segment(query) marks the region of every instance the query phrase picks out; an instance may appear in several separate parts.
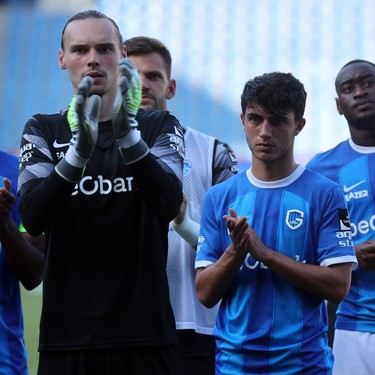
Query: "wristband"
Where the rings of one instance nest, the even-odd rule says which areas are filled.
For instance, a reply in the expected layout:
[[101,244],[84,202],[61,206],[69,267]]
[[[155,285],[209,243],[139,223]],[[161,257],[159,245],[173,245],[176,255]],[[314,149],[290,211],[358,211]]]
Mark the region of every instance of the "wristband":
[[181,224],[175,224],[173,220],[171,223],[171,226],[184,240],[188,242],[191,246],[196,247],[198,243],[198,239],[200,228],[200,224],[199,224],[190,218],[186,215],[185,215],[184,219]]

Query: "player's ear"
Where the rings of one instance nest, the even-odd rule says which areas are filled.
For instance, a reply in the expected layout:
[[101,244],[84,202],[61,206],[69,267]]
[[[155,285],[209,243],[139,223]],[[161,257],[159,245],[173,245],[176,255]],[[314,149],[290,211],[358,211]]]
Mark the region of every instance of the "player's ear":
[[66,68],[65,60],[64,55],[64,53],[62,49],[60,47],[59,51],[58,60],[59,65],[62,70],[65,70]]
[[127,56],[127,48],[125,44],[123,44],[121,51],[121,56],[122,58],[126,58]]
[[167,99],[171,99],[175,96],[176,90],[176,83],[175,79],[171,79],[169,82],[167,95]]
[[336,103],[336,107],[339,114],[342,115],[342,112],[341,107],[339,101],[339,99],[337,98],[335,99]]
[[301,131],[304,127],[306,123],[306,119],[305,118],[301,118],[301,119],[297,124],[295,131],[295,136],[297,136]]
[[241,112],[240,115],[241,121],[243,128],[243,129],[246,134],[245,121],[245,117],[244,113]]

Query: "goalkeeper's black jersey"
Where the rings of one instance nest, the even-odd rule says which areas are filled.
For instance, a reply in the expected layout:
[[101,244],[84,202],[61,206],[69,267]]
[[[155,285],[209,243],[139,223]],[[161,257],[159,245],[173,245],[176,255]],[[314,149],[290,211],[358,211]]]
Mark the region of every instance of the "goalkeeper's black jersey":
[[60,114],[48,115],[36,115],[26,124],[22,138],[19,180],[20,210],[24,225],[31,234],[45,233],[47,238],[46,261],[43,286],[43,304],[40,331],[40,351],[65,350],[170,344],[175,342],[175,324],[170,304],[166,271],[168,222],[178,213],[182,198],[181,183],[173,168],[182,174],[183,147],[182,130],[178,121],[168,112],[140,111],[137,117],[142,137],[152,151],[147,156],[131,165],[124,164],[112,131],[111,122],[100,123],[97,145],[79,183],[75,186],[60,177],[54,168],[68,149],[71,135],[65,116]]

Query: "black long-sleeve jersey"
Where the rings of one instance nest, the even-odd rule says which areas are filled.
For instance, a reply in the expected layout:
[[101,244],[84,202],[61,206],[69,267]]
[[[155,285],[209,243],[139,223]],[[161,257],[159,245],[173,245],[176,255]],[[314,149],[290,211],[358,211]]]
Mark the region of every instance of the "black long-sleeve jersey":
[[84,169],[82,179],[76,184],[69,183],[57,174],[54,167],[64,156],[69,146],[71,134],[65,114],[34,115],[27,123],[24,129],[21,146],[19,180],[20,212],[23,223],[28,231],[33,234],[45,233],[47,240],[39,350],[46,351],[139,346],[164,345],[176,342],[174,317],[170,304],[166,272],[168,223],[178,213],[182,199],[181,181],[184,149],[181,125],[169,112],[140,110],[137,119],[142,137],[152,151],[144,158],[130,165],[124,164],[113,134],[111,121],[100,123],[98,140],[92,156]]

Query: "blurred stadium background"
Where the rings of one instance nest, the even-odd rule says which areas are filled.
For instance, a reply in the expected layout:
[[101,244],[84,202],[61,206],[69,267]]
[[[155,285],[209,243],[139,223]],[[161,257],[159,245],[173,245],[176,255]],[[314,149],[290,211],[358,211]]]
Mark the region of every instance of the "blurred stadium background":
[[[229,143],[238,155],[241,170],[247,168],[250,156],[239,119],[240,107],[240,96],[245,81],[264,72],[277,71],[291,72],[304,83],[309,97],[306,112],[307,125],[296,141],[296,159],[303,164],[315,153],[327,149],[349,136],[345,120],[336,114],[334,80],[340,67],[350,60],[360,58],[375,61],[375,2],[371,0],[352,1],[348,0],[230,0],[139,0],[135,1],[115,0],[0,0],[0,147],[17,154],[22,130],[27,119],[35,113],[57,112],[69,104],[72,92],[67,72],[59,70],[57,59],[62,28],[69,17],[81,9],[95,8],[111,16],[118,24],[125,39],[139,34],[160,38],[170,49],[173,59],[173,76],[177,81],[177,96],[169,103],[170,109],[182,123],[215,136]],[[26,341],[30,358],[30,375],[36,374],[38,329],[41,297],[39,288],[31,293],[23,291]]]

